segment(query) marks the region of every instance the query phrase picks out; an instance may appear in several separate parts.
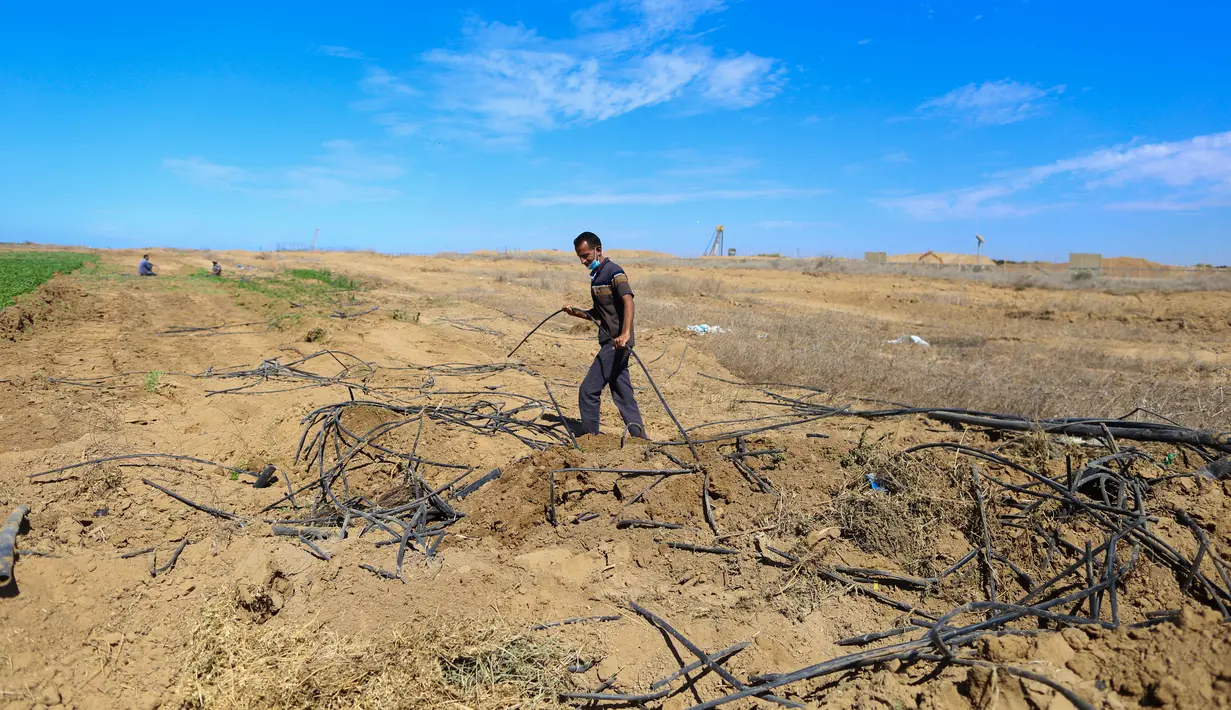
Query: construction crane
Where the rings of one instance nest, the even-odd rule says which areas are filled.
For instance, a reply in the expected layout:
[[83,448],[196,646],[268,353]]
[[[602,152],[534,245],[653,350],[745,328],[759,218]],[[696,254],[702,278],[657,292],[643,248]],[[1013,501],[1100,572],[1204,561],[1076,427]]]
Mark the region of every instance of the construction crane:
[[715,229],[707,248],[702,256],[722,256],[724,252],[724,229],[723,225],[718,225]]

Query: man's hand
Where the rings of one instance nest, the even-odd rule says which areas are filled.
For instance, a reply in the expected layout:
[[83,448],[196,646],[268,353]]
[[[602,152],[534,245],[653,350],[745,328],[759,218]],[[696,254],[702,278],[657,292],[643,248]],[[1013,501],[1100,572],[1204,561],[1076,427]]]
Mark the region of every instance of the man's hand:
[[563,311],[567,314],[574,317],[585,319],[589,319],[588,313],[584,310],[570,305],[563,306]]
[[627,347],[627,344],[631,336],[630,334],[621,334],[613,338],[613,343],[616,349],[623,349]]

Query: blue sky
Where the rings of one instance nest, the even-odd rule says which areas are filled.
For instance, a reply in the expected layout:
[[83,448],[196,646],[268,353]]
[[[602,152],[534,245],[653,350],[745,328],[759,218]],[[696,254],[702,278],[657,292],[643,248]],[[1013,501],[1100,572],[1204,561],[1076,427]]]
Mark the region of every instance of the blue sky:
[[698,254],[719,222],[738,251],[860,256],[865,251],[972,251],[975,232],[987,238],[986,253],[1002,258],[1064,260],[1069,250],[1145,256],[1168,263],[1231,263],[1231,56],[1225,45],[1231,2],[1058,1],[798,3],[749,0],[553,0],[449,4],[409,3],[182,4],[23,2],[0,0],[0,240],[123,246],[254,248],[308,242],[319,227],[321,245],[405,252],[569,246],[578,231],[595,230],[610,246]]

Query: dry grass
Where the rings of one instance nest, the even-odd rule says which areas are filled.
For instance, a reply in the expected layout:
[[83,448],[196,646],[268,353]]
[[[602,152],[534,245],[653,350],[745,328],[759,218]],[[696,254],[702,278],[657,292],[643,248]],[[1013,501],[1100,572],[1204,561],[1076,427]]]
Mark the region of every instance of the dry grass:
[[[931,460],[888,450],[879,441],[869,442],[862,436],[860,442],[841,462],[848,475],[842,492],[834,498],[826,514],[827,522],[841,527],[844,538],[850,540],[863,550],[896,561],[908,573],[929,576],[938,571],[932,568],[940,532],[946,526],[971,531],[974,509],[961,481],[952,476],[949,469]],[[879,489],[872,489],[873,480]]]
[[651,297],[673,297],[720,296],[730,291],[727,280],[714,276],[704,276],[698,277],[657,274],[650,274],[632,283],[634,290]]
[[117,463],[111,462],[84,467],[77,474],[74,496],[94,501],[106,499],[122,491],[125,485],[125,478]]
[[1203,363],[1114,356],[1073,339],[1074,345],[1047,349],[1009,340],[990,342],[980,332],[942,336],[932,348],[886,342],[903,334],[902,327],[848,314],[825,311],[797,314],[770,307],[741,308],[687,303],[666,307],[647,298],[637,309],[642,322],[660,326],[681,326],[699,322],[717,323],[729,332],[705,338],[704,345],[726,369],[750,381],[787,382],[819,387],[838,394],[872,397],[919,406],[954,407],[1021,414],[1030,417],[1077,416],[1121,416],[1139,406],[1161,412],[1194,426],[1231,429],[1231,390],[1228,367]]
[[232,604],[209,607],[188,641],[188,658],[177,690],[182,708],[231,708],[247,710],[293,708],[492,708],[558,708],[557,694],[568,687],[566,666],[577,657],[561,644],[549,638],[530,638],[497,625],[444,627],[438,619],[399,632],[381,632],[366,636],[343,637],[316,624],[297,627],[254,626],[241,620]]
[[[689,266],[691,273],[632,273],[640,327],[678,327],[698,323],[719,324],[728,332],[697,342],[731,372],[750,381],[790,382],[823,388],[841,395],[863,396],[921,406],[958,407],[1020,414],[1029,417],[1076,416],[1120,416],[1138,407],[1158,411],[1192,426],[1231,429],[1231,368],[1198,360],[1181,360],[1170,354],[1191,340],[1180,323],[1160,323],[1149,303],[1133,298],[1091,297],[1088,291],[1054,290],[1051,297],[1033,298],[1025,309],[1008,300],[970,303],[964,293],[931,291],[925,283],[897,290],[898,301],[936,303],[945,310],[983,308],[986,318],[962,317],[913,326],[818,308],[788,309],[768,295],[751,295],[723,274],[727,260],[676,260]],[[585,277],[575,269],[506,270],[513,275],[495,290],[471,288],[459,296],[533,324],[560,301],[585,303]],[[885,342],[915,329],[934,345],[930,348]],[[819,268],[850,261],[790,260]],[[1012,274],[1016,287],[1028,288],[1022,274]],[[531,288],[510,300],[510,288]],[[482,271],[498,283],[497,271]],[[552,324],[548,331],[564,329],[565,324]]]
[[[625,267],[651,267],[690,271],[759,270],[795,271],[813,274],[902,275],[957,280],[972,280],[1012,289],[1101,290],[1119,293],[1159,291],[1176,292],[1231,289],[1231,270],[1195,269],[1186,274],[1158,272],[1157,277],[1138,269],[1106,270],[1102,275],[1074,277],[1063,265],[1046,268],[1024,264],[1000,266],[948,265],[925,265],[906,263],[877,264],[829,255],[803,258],[770,257],[693,258],[661,256],[638,256],[620,257],[616,259]],[[511,261],[532,261],[547,264],[575,264],[573,254],[524,253],[508,252],[490,258]],[[456,259],[459,255],[454,254],[447,258]]]

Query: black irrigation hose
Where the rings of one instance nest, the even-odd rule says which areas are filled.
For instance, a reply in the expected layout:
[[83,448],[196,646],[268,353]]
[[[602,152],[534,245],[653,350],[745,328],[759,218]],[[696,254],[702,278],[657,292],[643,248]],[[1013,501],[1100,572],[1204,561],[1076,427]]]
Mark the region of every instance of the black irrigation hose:
[[694,461],[699,461],[699,456],[693,442],[689,437],[687,432],[676,417],[650,374],[648,369],[642,361],[634,349],[630,347],[628,350],[641,368],[646,376],[648,381],[664,408],[666,412],[676,426],[682,437],[684,442],[688,447],[693,457]]
[[667,522],[641,519],[620,519],[615,522],[616,529],[640,528],[686,529],[686,526],[680,524]]
[[241,518],[239,515],[226,511],[197,503],[147,479],[142,479],[143,483],[152,487],[188,506],[211,515],[217,517],[229,520],[237,520]]
[[1099,438],[1109,430],[1116,438],[1152,442],[1196,444],[1231,452],[1231,432],[1215,432],[1142,422],[1129,427],[1121,420],[1076,419],[1048,420],[1033,421],[1011,417],[1001,418],[980,416],[944,411],[933,411],[926,416],[943,422],[1014,431],[1029,431],[1040,430],[1045,432]]
[[187,456],[156,453],[147,453],[143,454],[128,454],[104,457],[51,469],[37,473],[31,474],[27,477],[32,479],[81,467],[114,461],[148,458],[165,458],[175,460],[188,461],[224,469],[239,474],[250,474],[246,470],[223,465],[210,461]]
[[565,430],[568,436],[572,446],[575,450],[581,450],[573,433],[568,421],[565,417],[552,391],[548,382],[544,379],[544,384],[548,395]]
[[[703,661],[699,660],[683,667],[669,675],[650,683],[649,690],[655,690],[671,682],[680,677],[699,669],[704,665]],[[746,641],[734,644],[710,655],[710,659],[716,663],[722,663],[747,648],[751,643]]]
[[555,316],[565,312],[565,308],[561,308],[548,316],[541,321],[523,337],[523,338],[506,356],[506,358],[511,358],[515,353],[528,339],[532,335],[540,328]]
[[330,315],[330,317],[342,319],[346,319],[353,318],[368,314],[376,311],[379,309],[379,305],[375,305],[366,310],[349,314],[342,311],[336,311]]
[[623,618],[621,615],[598,615],[600,616],[580,617],[569,618],[557,621],[540,624],[533,626],[531,630],[538,631],[561,626],[595,622],[606,622],[617,621]]
[[629,608],[644,618],[652,625],[669,634],[687,648],[706,667],[716,673],[726,682],[738,691],[753,690],[750,694],[759,696],[763,699],[787,707],[805,707],[802,703],[782,699],[768,693],[768,689],[763,691],[757,688],[749,689],[747,685],[738,679],[686,637],[660,617],[633,601],[629,601]]
[[714,546],[704,546],[672,541],[665,541],[667,547],[678,550],[722,555],[732,555],[739,554],[739,551],[729,548]]
[[151,562],[151,567],[150,571],[152,577],[156,577],[171,570],[175,565],[184,549],[189,543],[188,539],[184,538],[179,545],[176,547],[167,563],[156,569],[152,566],[156,563],[152,557]]

